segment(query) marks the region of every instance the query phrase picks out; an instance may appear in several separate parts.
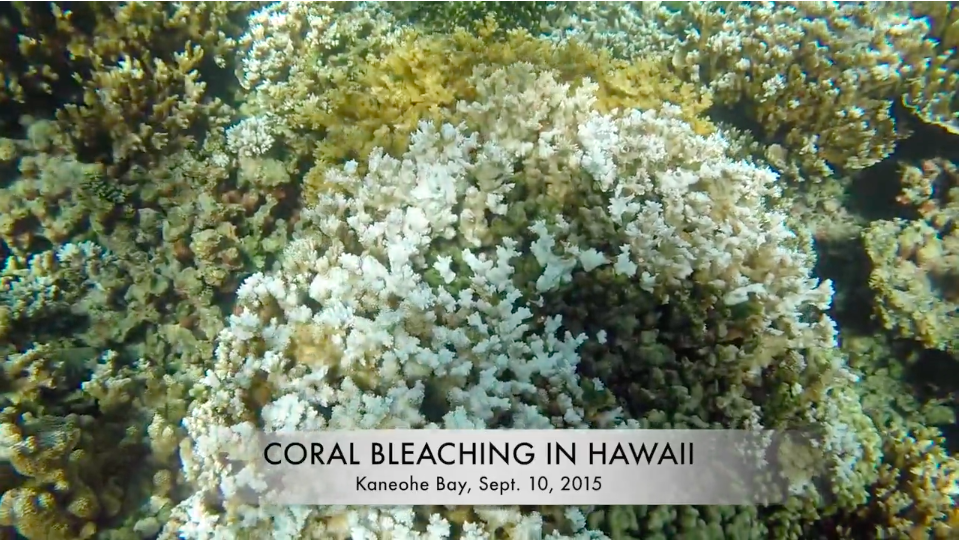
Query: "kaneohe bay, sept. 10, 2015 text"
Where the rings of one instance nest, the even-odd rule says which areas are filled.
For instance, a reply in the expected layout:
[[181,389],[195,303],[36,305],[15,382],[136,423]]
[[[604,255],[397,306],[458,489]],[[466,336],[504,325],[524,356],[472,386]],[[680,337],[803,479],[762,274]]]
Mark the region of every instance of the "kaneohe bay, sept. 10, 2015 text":
[[366,475],[355,477],[355,492],[428,492],[433,490],[437,492],[447,492],[461,496],[470,494],[475,487],[480,491],[500,494],[523,491],[531,492],[538,491],[551,494],[557,490],[561,492],[574,491],[600,491],[603,486],[602,476],[578,476],[562,475],[555,477],[544,475],[531,476],[520,478],[499,479],[488,476],[481,476],[473,487],[469,481],[451,480],[442,476],[436,476],[428,480],[410,475],[407,479],[386,481],[374,479]]

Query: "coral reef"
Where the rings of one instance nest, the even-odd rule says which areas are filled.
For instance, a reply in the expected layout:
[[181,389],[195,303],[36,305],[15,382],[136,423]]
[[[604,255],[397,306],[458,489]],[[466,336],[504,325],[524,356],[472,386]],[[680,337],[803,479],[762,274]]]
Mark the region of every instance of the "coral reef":
[[459,27],[468,27],[490,16],[497,21],[499,30],[510,30],[518,28],[535,34],[540,30],[549,11],[556,6],[557,2],[515,1],[506,2],[500,1],[466,1],[457,3],[439,4],[432,2],[419,2],[389,3],[385,6],[400,20],[408,21],[434,31],[449,32]]
[[[158,370],[143,361],[135,371],[122,365],[117,352],[102,349],[119,338],[104,331],[119,316],[111,298],[128,283],[118,270],[116,259],[91,242],[64,245],[57,250],[34,255],[25,263],[14,255],[7,258],[0,282],[0,351],[5,357],[0,374],[0,426],[4,476],[3,494],[0,500],[0,526],[9,527],[26,539],[65,539],[91,538],[107,529],[143,488],[142,474],[148,471],[176,471],[176,461],[158,452],[149,454],[143,440],[148,424],[137,416],[155,408],[158,402],[149,398],[158,393]],[[166,496],[167,491],[154,491],[156,497]]]
[[878,336],[861,336],[847,330],[841,337],[842,346],[849,356],[852,368],[860,373],[859,391],[864,410],[881,429],[885,458],[881,465],[881,473],[872,487],[873,497],[870,502],[838,521],[836,534],[842,537],[855,537],[861,531],[883,538],[953,538],[958,529],[957,519],[958,461],[947,454],[947,444],[939,430],[928,426],[952,424],[955,414],[952,404],[945,399],[921,396],[908,382],[906,372],[914,367],[889,344]]
[[951,132],[958,134],[958,116],[959,112],[958,87],[959,5],[953,2],[916,2],[911,4],[911,13],[917,17],[925,17],[929,26],[928,38],[936,43],[938,55],[930,58],[923,76],[909,81],[909,88],[902,98],[902,103],[925,123],[938,125]]
[[[920,388],[915,380],[935,362],[957,375],[958,335],[958,154],[935,155],[958,144],[958,6],[953,3],[566,3],[199,2],[66,4],[53,3],[0,6],[0,469],[0,536],[34,539],[393,538],[839,538],[956,538],[958,531],[958,387]],[[778,507],[673,507],[373,508],[248,506],[236,493],[259,487],[223,465],[219,454],[259,430],[400,428],[803,428],[827,459],[807,474],[786,478],[795,496]],[[889,163],[902,162],[896,204],[865,213],[855,188],[875,181],[872,198],[884,199]],[[949,144],[922,142],[919,137],[949,137]]]
[[[945,57],[938,54],[936,42],[927,39],[929,27],[923,19],[908,17],[901,6],[863,3],[837,4],[819,2],[790,4],[739,4],[723,7],[688,4],[678,22],[696,21],[696,29],[677,53],[677,64],[696,67],[698,75],[709,82],[718,101],[733,103],[748,99],[751,114],[769,137],[782,132],[782,144],[796,154],[804,169],[817,176],[829,176],[828,166],[849,170],[866,168],[891,154],[898,136],[889,110],[893,101],[903,97],[916,104],[925,96],[927,116],[938,106],[934,102],[950,102],[958,92],[957,76],[942,67]],[[958,111],[940,121],[958,123]],[[868,45],[853,47],[854,42]]]

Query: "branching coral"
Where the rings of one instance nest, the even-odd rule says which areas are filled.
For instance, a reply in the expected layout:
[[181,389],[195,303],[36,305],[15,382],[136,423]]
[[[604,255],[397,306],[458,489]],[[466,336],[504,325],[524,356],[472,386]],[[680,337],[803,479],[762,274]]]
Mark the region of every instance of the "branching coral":
[[109,310],[112,295],[126,285],[125,280],[119,273],[112,256],[93,243],[86,242],[78,244],[66,244],[56,251],[48,251],[34,255],[27,260],[14,256],[8,257],[0,274],[0,308],[3,312],[0,328],[0,351],[4,351],[10,345],[23,345],[23,335],[52,335],[57,324],[70,324],[68,317],[72,314],[95,318],[103,311]]
[[[124,510],[133,514],[144,488],[142,478],[130,472],[139,468],[140,474],[171,469],[172,462],[159,453],[147,458],[142,438],[147,423],[139,417],[162,385],[155,367],[143,364],[135,372],[122,366],[114,351],[98,354],[103,344],[123,337],[104,332],[102,326],[115,315],[111,298],[125,282],[118,277],[116,261],[90,242],[77,245],[68,243],[55,252],[34,255],[25,266],[14,256],[8,258],[0,280],[0,352],[4,357],[0,373],[0,467],[4,470],[0,511],[0,527],[31,540],[93,538]],[[167,491],[154,490],[156,496],[167,496]],[[64,337],[63,327],[71,331]]]
[[410,20],[416,24],[437,31],[450,32],[459,27],[469,27],[490,15],[498,22],[498,28],[505,31],[518,28],[537,34],[550,10],[556,7],[557,3],[548,1],[466,1],[454,3],[421,2],[387,3],[385,8],[391,10],[400,20]]
[[[0,526],[30,540],[71,540],[111,534],[111,528],[127,519],[137,520],[129,525],[133,531],[148,526],[151,520],[166,519],[172,487],[177,433],[163,419],[141,417],[148,403],[155,408],[159,403],[150,401],[156,394],[156,383],[147,382],[157,374],[154,368],[142,364],[137,371],[119,368],[115,352],[108,352],[101,357],[89,379],[76,389],[78,366],[72,366],[70,378],[45,386],[44,400],[25,394],[21,400],[6,400],[0,415],[0,464],[5,472],[0,501]],[[34,356],[45,355],[53,364],[63,360],[63,356],[48,348],[36,350]]]
[[946,351],[956,356],[959,350],[959,315],[958,292],[959,282],[958,219],[959,215],[958,174],[956,165],[943,160],[929,160],[920,167],[905,167],[901,178],[903,189],[898,201],[918,211],[919,218],[911,221],[903,219],[875,221],[864,233],[864,246],[874,266],[869,283],[875,294],[875,313],[885,327],[903,338],[917,340],[925,347]]
[[[94,521],[102,511],[109,517],[121,509],[120,493],[113,489],[103,490],[102,486],[91,486],[88,479],[93,471],[85,453],[78,446],[85,430],[89,430],[94,419],[73,416],[64,418],[45,417],[38,419],[27,419],[21,422],[6,417],[2,426],[4,442],[11,450],[7,458],[16,472],[29,480],[15,488],[6,490],[0,502],[0,525],[15,527],[20,535],[30,539],[53,538],[66,540],[72,538],[92,538],[97,529]],[[70,493],[65,497],[58,497],[57,493]]]
[[[203,145],[191,152],[181,151],[158,160],[152,168],[134,167],[119,179],[101,164],[80,162],[53,122],[24,120],[28,127],[25,139],[10,139],[14,157],[7,172],[11,173],[0,189],[0,247],[25,260],[43,246],[64,244],[65,240],[93,241],[108,248],[132,283],[112,295],[112,302],[124,302],[129,315],[103,327],[116,337],[147,324],[159,324],[178,349],[203,356],[199,337],[216,335],[223,323],[217,297],[236,288],[235,274],[247,268],[263,268],[283,247],[292,224],[289,218],[298,193],[281,165],[266,159],[241,160],[236,166],[227,158],[223,134],[219,132],[206,137]],[[193,299],[188,303],[171,302],[171,295]]]
[[958,461],[946,456],[943,439],[936,429],[923,428],[906,432],[900,428],[884,433],[885,451],[892,461],[883,465],[878,478],[872,488],[873,496],[870,503],[858,509],[857,514],[846,520],[844,527],[852,527],[835,532],[850,537],[858,536],[859,525],[878,538],[945,539],[958,537],[958,524],[951,524],[953,512],[957,516],[957,498],[959,490],[959,478]]
[[[496,68],[520,60],[557,71],[561,79],[576,86],[589,79],[600,86],[597,95],[599,110],[658,108],[665,101],[682,107],[685,118],[704,134],[713,127],[698,115],[712,103],[694,87],[670,75],[662,63],[641,59],[631,62],[612,58],[609,54],[575,42],[555,44],[519,30],[498,38],[499,25],[491,16],[473,32],[460,28],[450,35],[436,35],[407,31],[387,44],[381,39],[367,48],[373,51],[357,63],[338,69],[318,60],[328,51],[308,39],[293,42],[304,51],[293,60],[292,76],[259,84],[251,98],[258,122],[271,123],[273,132],[294,132],[283,141],[298,157],[309,151],[321,168],[348,158],[363,161],[373,148],[378,146],[398,155],[419,121],[427,118],[458,123],[448,112],[460,100],[471,100],[476,95],[468,80],[477,66]],[[277,38],[267,37],[252,42],[247,64],[261,66],[255,60],[263,48],[277,47]],[[307,201],[322,184],[319,171],[306,175]],[[319,133],[325,134],[314,149],[304,146],[304,141],[316,140]],[[311,16],[300,9],[289,14],[290,18]],[[240,75],[247,80],[258,71],[249,71]],[[267,132],[257,140],[272,140]]]
[[959,5],[954,2],[913,2],[911,6],[912,15],[923,17],[929,22],[929,38],[937,43],[936,54],[931,57],[923,75],[909,81],[909,88],[902,98],[903,104],[908,107],[924,122],[939,125],[951,132],[958,134],[959,97],[958,92],[959,52]]
[[[10,229],[2,245],[8,253],[0,280],[0,354],[4,355],[0,408],[9,422],[17,423],[26,414],[42,420],[27,431],[39,437],[60,433],[42,427],[73,417],[84,426],[77,447],[56,459],[24,453],[3,492],[3,534],[15,530],[26,538],[82,538],[95,533],[109,535],[112,528],[155,532],[167,518],[176,484],[177,453],[150,448],[178,435],[168,427],[183,415],[186,382],[199,377],[187,360],[211,355],[202,337],[215,334],[223,325],[223,315],[212,300],[215,290],[224,285],[224,264],[257,259],[263,265],[271,231],[286,239],[284,225],[275,230],[270,192],[249,201],[212,199],[219,181],[208,164],[201,165],[183,155],[160,162],[167,167],[151,173],[168,181],[152,183],[153,191],[141,190],[135,193],[137,202],[160,202],[154,208],[181,210],[188,221],[172,230],[173,212],[164,220],[157,219],[158,211],[138,207],[134,217],[138,226],[132,229],[122,221],[104,219],[117,204],[106,184],[86,181],[100,178],[102,167],[82,164],[55,142],[60,132],[48,122],[31,123],[27,139],[12,141],[22,175],[8,179],[0,190],[0,200],[9,210]],[[193,237],[198,259],[199,276],[158,262],[176,258],[176,243],[163,244],[165,228],[175,241]],[[96,238],[112,248],[108,252],[87,239],[38,253],[35,248],[62,238],[59,234],[74,238]],[[194,304],[169,305],[173,281]],[[58,490],[47,475],[66,470],[73,483]],[[247,174],[246,184],[263,177],[257,168]],[[100,352],[115,345],[125,356]],[[128,365],[137,354],[153,360]],[[168,364],[184,359],[172,375]],[[255,239],[247,234],[256,229],[265,233]],[[92,501],[88,496],[91,488],[98,494]],[[159,425],[152,433],[148,423]]]
[[667,31],[664,21],[673,17],[669,2],[559,2],[548,6],[543,32],[553,40],[576,39],[596,49],[608,50],[616,57],[626,59],[656,56],[671,59],[671,49],[677,45],[678,38]]
[[[1,405],[13,419],[26,412],[52,420],[75,414],[88,419],[89,442],[79,444],[86,453],[84,485],[117,482],[104,496],[121,495],[125,506],[79,518],[70,512],[66,499],[72,491],[52,492],[50,486],[19,475],[6,500],[11,507],[3,534],[14,530],[31,539],[62,526],[62,538],[79,538],[95,529],[98,535],[156,535],[176,500],[179,431],[175,427],[185,410],[188,387],[202,375],[203,362],[214,353],[209,341],[223,326],[224,314],[218,302],[237,287],[237,277],[244,269],[268,266],[272,253],[280,252],[289,234],[285,199],[295,198],[287,173],[274,162],[258,159],[241,163],[239,173],[225,156],[223,133],[209,135],[193,153],[182,150],[156,160],[152,168],[132,167],[121,184],[104,164],[80,162],[55,122],[23,120],[27,127],[25,139],[7,139],[0,199],[2,227],[0,250],[10,254],[0,282],[0,354],[4,354]],[[123,352],[97,362],[98,353],[109,346]],[[61,244],[68,238],[77,242],[38,254],[40,246]],[[120,458],[137,459],[129,469]],[[109,248],[109,252],[96,247],[91,240]]]
[[[224,67],[232,48],[230,15],[250,8],[246,3],[211,2],[158,4],[105,2],[75,7],[76,11],[64,9],[56,3],[46,4],[16,3],[16,21],[7,21],[8,27],[17,28],[19,54],[0,64],[6,83],[0,97],[22,102],[52,94],[67,102],[57,113],[62,126],[78,149],[116,163],[132,159],[148,162],[162,150],[174,150],[192,141],[198,124],[213,120],[222,112],[219,102],[212,98],[200,74],[205,57],[212,65]],[[98,142],[106,136],[112,148],[104,156]],[[76,99],[78,85],[81,99]]]
[[837,535],[848,538],[871,534],[880,538],[938,539],[958,537],[958,455],[947,451],[952,445],[944,439],[943,430],[925,427],[952,424],[956,415],[952,403],[939,397],[932,399],[928,392],[920,392],[914,377],[905,376],[912,368],[884,335],[859,335],[844,329],[839,340],[851,359],[852,367],[861,374],[858,388],[864,409],[873,419],[882,435],[884,459],[880,466],[881,473],[871,488],[873,496],[869,502],[835,522]]
[[63,244],[75,239],[78,231],[89,226],[93,207],[102,201],[95,189],[87,189],[97,182],[89,182],[99,177],[102,168],[94,164],[79,162],[74,155],[64,150],[67,141],[50,121],[28,122],[27,139],[9,141],[14,149],[12,163],[21,174],[7,178],[0,192],[0,239],[9,251],[22,257],[35,252],[43,246]]
[[630,62],[615,60],[605,53],[593,50],[574,42],[556,45],[521,31],[509,32],[504,39],[491,39],[498,29],[494,19],[489,18],[486,25],[479,28],[476,34],[462,29],[449,36],[420,36],[412,31],[404,35],[394,50],[362,66],[356,85],[341,85],[328,96],[329,102],[320,108],[320,115],[309,106],[294,111],[293,119],[305,118],[304,124],[313,129],[325,129],[328,135],[316,154],[320,162],[331,163],[349,157],[365,158],[374,146],[380,146],[394,153],[399,152],[420,119],[450,120],[438,116],[460,100],[472,100],[476,93],[469,83],[472,72],[479,65],[493,68],[524,60],[536,66],[557,70],[561,79],[574,85],[581,84],[586,77],[600,86],[597,95],[599,109],[605,112],[619,108],[658,108],[664,101],[682,106],[686,117],[703,133],[712,129],[698,114],[710,105],[709,99],[697,95],[695,88],[668,75],[664,66],[645,60]]
[[565,17],[562,9],[557,24],[568,25],[555,34],[570,35],[597,45],[609,46],[628,58],[653,54],[671,56],[674,68],[711,87],[717,103],[743,108],[769,142],[784,146],[790,156],[785,172],[820,180],[839,170],[848,172],[868,167],[889,155],[901,134],[891,113],[893,103],[904,102],[926,121],[940,124],[958,132],[958,62],[952,35],[954,10],[941,2],[913,9],[905,2],[869,3],[785,2],[732,3],[728,2],[666,3],[658,5],[576,6],[576,17]]
[[958,91],[957,74],[947,73],[932,61],[938,57],[936,42],[927,39],[929,26],[924,19],[908,17],[901,6],[862,3],[838,4],[820,2],[789,4],[686,5],[678,17],[678,25],[695,25],[675,57],[678,68],[691,67],[712,86],[717,100],[726,103],[746,102],[752,116],[770,136],[779,135],[808,171],[818,176],[828,175],[827,165],[848,170],[861,169],[874,164],[891,153],[898,135],[888,109],[904,94],[930,93],[931,100],[950,100]]

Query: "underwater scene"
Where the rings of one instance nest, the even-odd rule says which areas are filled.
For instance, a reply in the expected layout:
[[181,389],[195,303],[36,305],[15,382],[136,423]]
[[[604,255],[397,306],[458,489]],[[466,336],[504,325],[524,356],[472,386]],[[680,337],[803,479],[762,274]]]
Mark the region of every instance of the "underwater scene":
[[[959,245],[959,3],[955,2],[7,2],[0,5],[0,485],[0,538],[33,540],[432,539],[958,539]],[[235,495],[258,486],[222,460],[223,450],[253,431],[400,429],[690,429],[803,430],[820,458],[780,480],[793,494],[784,504],[751,506],[421,507],[251,506]]]

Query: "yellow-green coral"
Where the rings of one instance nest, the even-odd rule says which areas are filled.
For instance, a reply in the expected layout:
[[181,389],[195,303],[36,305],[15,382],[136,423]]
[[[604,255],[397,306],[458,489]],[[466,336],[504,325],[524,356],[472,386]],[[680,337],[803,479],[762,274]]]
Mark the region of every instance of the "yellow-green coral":
[[957,55],[959,42],[959,6],[957,2],[949,2],[937,1],[935,2],[912,2],[910,7],[913,15],[919,17],[924,17],[928,20],[930,28],[929,36],[938,41],[942,53],[953,49]]

